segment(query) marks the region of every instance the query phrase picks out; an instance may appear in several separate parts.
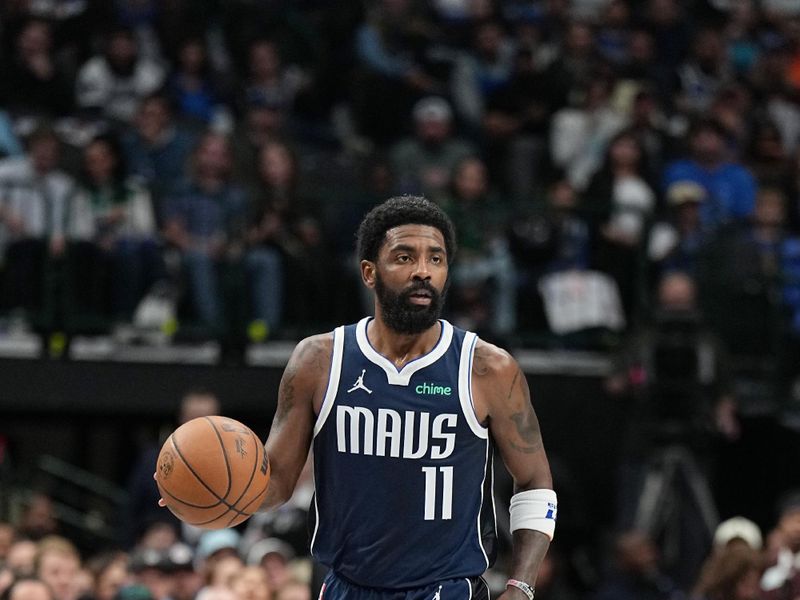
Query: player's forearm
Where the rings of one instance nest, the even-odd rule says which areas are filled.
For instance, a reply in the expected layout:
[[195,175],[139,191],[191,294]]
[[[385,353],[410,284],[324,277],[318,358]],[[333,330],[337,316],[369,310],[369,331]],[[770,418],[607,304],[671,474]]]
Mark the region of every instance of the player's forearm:
[[296,480],[289,484],[281,474],[273,471],[270,480],[268,489],[264,499],[258,511],[267,511],[276,509],[283,505],[291,498]]
[[[519,529],[513,533],[512,565],[509,574],[509,578],[524,582],[534,587],[540,565],[549,547],[550,540],[543,532],[527,529]],[[520,590],[519,597],[524,600],[528,600]],[[510,586],[507,591],[512,591],[514,586]]]

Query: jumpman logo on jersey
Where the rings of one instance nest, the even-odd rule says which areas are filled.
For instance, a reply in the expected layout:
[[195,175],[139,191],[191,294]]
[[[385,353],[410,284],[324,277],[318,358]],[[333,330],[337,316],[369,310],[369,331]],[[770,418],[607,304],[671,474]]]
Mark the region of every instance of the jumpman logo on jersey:
[[433,600],[441,600],[441,593],[442,585],[439,585],[438,588],[437,592],[434,595],[432,599]]
[[365,386],[363,379],[365,374],[365,369],[362,369],[361,375],[357,378],[353,386],[349,389],[347,393],[350,393],[358,389],[361,389],[365,391],[369,394],[373,392]]

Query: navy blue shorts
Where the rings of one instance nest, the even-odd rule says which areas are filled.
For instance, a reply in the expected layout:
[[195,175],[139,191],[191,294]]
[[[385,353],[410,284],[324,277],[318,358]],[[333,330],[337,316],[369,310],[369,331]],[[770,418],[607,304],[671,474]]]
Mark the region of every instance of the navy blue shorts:
[[321,588],[318,600],[490,600],[488,586],[482,577],[451,579],[438,582],[424,587],[398,590],[371,588],[359,586],[337,575],[331,571],[327,575]]

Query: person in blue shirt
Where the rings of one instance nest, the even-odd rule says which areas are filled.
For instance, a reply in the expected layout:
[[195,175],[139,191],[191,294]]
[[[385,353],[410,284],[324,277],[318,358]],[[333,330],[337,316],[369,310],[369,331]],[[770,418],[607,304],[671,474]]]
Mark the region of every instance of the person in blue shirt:
[[752,215],[755,206],[756,184],[754,177],[744,166],[730,159],[726,145],[726,133],[720,124],[711,119],[704,119],[695,124],[689,136],[690,156],[668,164],[665,169],[663,184],[665,190],[673,183],[680,181],[693,181],[704,187],[708,195],[708,201],[701,206],[701,218],[704,226],[710,229],[715,229],[730,222],[743,220]]

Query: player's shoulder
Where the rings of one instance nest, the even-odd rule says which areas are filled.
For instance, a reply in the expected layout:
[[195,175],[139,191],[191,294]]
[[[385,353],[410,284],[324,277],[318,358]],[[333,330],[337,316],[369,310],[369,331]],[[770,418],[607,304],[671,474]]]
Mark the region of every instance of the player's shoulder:
[[296,345],[291,357],[289,361],[300,367],[312,367],[316,368],[323,367],[327,369],[329,365],[333,347],[333,332],[326,332],[309,336],[303,339]]
[[494,344],[478,338],[474,351],[472,371],[474,376],[484,379],[500,379],[516,374],[519,367],[515,358],[506,350]]

